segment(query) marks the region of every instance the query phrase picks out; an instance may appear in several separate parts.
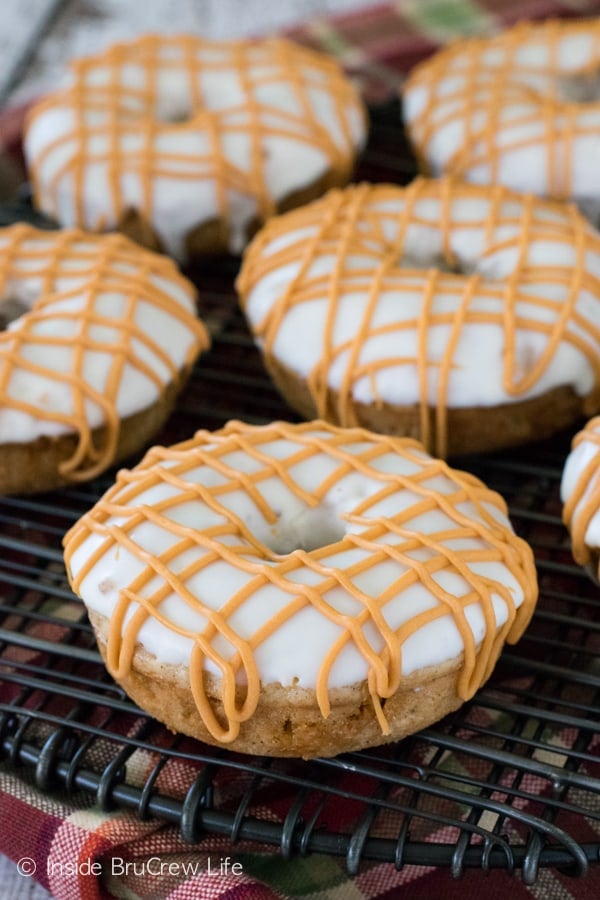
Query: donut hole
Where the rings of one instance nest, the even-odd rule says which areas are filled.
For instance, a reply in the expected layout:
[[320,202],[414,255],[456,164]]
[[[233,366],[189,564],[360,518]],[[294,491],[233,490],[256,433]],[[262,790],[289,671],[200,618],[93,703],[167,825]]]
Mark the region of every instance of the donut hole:
[[470,274],[465,266],[457,259],[453,259],[452,262],[442,257],[438,257],[433,262],[433,267],[442,273],[455,274],[459,275]]
[[192,113],[190,109],[179,108],[176,106],[160,109],[156,115],[156,119],[161,122],[167,124],[184,124],[190,121]]
[[26,303],[23,299],[12,293],[0,298],[0,330],[5,331],[11,323],[20,318],[30,310],[30,305]]
[[563,76],[559,79],[558,86],[559,97],[565,102],[582,104],[600,102],[600,68],[596,68],[585,72],[578,72]]
[[402,268],[413,269],[434,269],[442,273],[455,274],[470,274],[465,266],[456,258],[451,261],[442,256],[435,256],[424,258],[417,258],[412,255],[408,254],[401,259],[401,264]]
[[153,113],[154,117],[156,121],[168,124],[182,124],[187,122],[193,117],[194,111],[189,98],[185,92],[167,91],[157,97]]
[[346,531],[346,524],[338,515],[335,510],[325,506],[321,506],[314,508],[305,508],[298,512],[282,512],[275,523],[261,537],[262,541],[275,556],[283,556],[291,554],[294,550],[303,550],[308,552],[337,543],[344,538]]

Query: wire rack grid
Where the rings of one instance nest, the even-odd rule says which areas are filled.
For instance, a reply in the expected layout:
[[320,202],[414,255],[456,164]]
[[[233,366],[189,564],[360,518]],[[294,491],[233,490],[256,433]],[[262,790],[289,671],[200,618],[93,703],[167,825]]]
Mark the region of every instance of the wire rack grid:
[[[243,757],[172,734],[133,705],[105,672],[82,606],[69,590],[61,554],[61,536],[112,482],[113,473],[91,483],[47,496],[4,498],[0,503],[0,750],[9,767],[31,769],[41,790],[84,791],[104,808],[115,806],[177,824],[186,840],[195,843],[208,833],[226,835],[232,842],[277,846],[284,858],[318,852],[344,858],[352,875],[368,860],[392,862],[399,866],[441,866],[458,875],[466,868],[520,870],[524,882],[533,883],[544,866],[583,876],[600,857],[600,770],[597,763],[599,668],[598,591],[586,574],[574,565],[560,517],[559,478],[571,435],[513,453],[459,461],[506,497],[516,530],[534,546],[542,595],[533,622],[520,644],[504,651],[493,677],[474,699],[441,723],[393,746],[309,762]],[[213,348],[199,363],[160,441],[186,439],[195,428],[217,428],[233,417],[256,423],[295,418],[273,389],[237,307],[233,287],[238,261],[227,259],[208,263],[192,274],[200,288],[203,315],[214,335]],[[414,164],[404,141],[397,104],[373,111],[371,139],[357,177],[405,183],[414,172]]]

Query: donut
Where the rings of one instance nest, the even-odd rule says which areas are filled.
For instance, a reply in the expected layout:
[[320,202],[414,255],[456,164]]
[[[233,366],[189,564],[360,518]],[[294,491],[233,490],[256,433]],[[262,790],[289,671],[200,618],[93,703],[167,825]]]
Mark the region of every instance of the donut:
[[116,44],[103,54],[74,61],[70,85],[41,100],[32,110],[25,129],[24,148],[36,205],[64,225],[102,231],[118,228],[155,249],[163,249],[180,262],[207,252],[240,251],[256,226],[277,210],[289,208],[347,181],[366,136],[366,113],[359,95],[333,60],[281,38],[252,42],[214,42],[191,36],[146,35],[132,42]]
[[21,223],[0,230],[0,494],[39,492],[92,478],[111,465],[145,446],[163,424],[200,351],[208,346],[208,334],[196,315],[196,291],[168,258],[146,251],[121,235],[90,235],[76,229],[49,231]]
[[600,580],[600,417],[597,416],[588,421],[573,439],[571,450],[566,459],[561,478],[561,497],[563,504],[563,520],[571,536],[572,551],[575,561],[589,570],[597,580]]
[[445,177],[437,180],[418,179],[407,187],[361,184],[334,191],[309,205],[270,220],[247,248],[237,283],[241,305],[272,378],[292,408],[306,419],[321,418],[343,426],[361,425],[375,431],[417,437],[437,456],[488,451],[548,436],[583,414],[594,414],[600,406],[600,236],[574,207],[511,192],[502,186],[486,188]]
[[534,23],[523,23],[490,37],[472,37],[454,42],[416,67],[402,89],[405,125],[423,171],[431,175],[452,174],[478,184],[503,184],[513,189],[556,199],[572,199],[596,223],[600,222],[600,168],[598,164],[600,141],[600,17],[587,20],[550,20]]
[[254,426],[233,421],[218,432],[199,431],[191,439],[170,448],[153,447],[134,470],[121,470],[113,486],[64,538],[65,558],[71,585],[85,603],[109,672],[142,708],[174,730],[238,752],[310,758],[391,742],[437,720],[469,699],[490,674],[505,641],[517,641],[531,617],[537,592],[531,549],[512,530],[503,500],[474,477],[429,456],[419,442],[316,422]]

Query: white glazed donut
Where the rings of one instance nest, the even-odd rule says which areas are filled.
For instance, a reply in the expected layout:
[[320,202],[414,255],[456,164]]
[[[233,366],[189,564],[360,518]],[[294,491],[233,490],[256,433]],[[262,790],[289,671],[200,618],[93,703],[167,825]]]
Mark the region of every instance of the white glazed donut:
[[305,207],[270,220],[247,249],[238,282],[242,305],[272,376],[289,403],[307,419],[318,417],[346,426],[359,424],[377,431],[417,436],[438,455],[487,450],[545,436],[600,408],[600,236],[576,208],[510,192],[504,187],[485,188],[445,178],[438,180],[418,179],[408,187],[364,184],[333,192]]
[[0,333],[0,493],[47,490],[69,482],[91,478],[119,459],[144,446],[164,421],[199,352],[209,344],[206,330],[196,316],[196,291],[168,258],[147,251],[120,235],[97,236],[75,230],[45,231],[21,224],[0,229],[0,313],[4,314],[5,328]]
[[600,221],[600,18],[585,20],[550,20],[540,23],[523,23],[489,38],[475,37],[457,41],[416,67],[405,85],[403,93],[405,122],[423,169],[434,175],[450,173],[480,184],[501,183],[518,190],[559,199],[572,198],[595,223]]
[[248,42],[212,42],[191,36],[161,37],[148,35],[128,44],[115,44],[105,54],[75,61],[70,85],[39,102],[29,117],[24,146],[37,206],[66,226],[77,225],[92,231],[126,227],[132,216],[139,218],[138,231],[151,231],[163,248],[180,261],[196,249],[241,251],[250,230],[276,210],[318,195],[328,187],[347,182],[366,134],[366,117],[360,97],[333,60],[283,39]]
[[564,467],[561,482],[561,498],[563,502],[563,520],[570,533],[573,556],[580,565],[589,567],[596,577],[600,577],[600,417],[593,417],[575,437]]
[[217,433],[199,432],[190,440],[170,448],[154,447],[134,470],[120,472],[115,484],[65,537],[65,557],[71,583],[88,608],[108,670],[142,707],[174,729],[237,750],[287,756],[329,755],[398,738],[436,720],[471,696],[490,674],[505,640],[516,641],[529,621],[538,594],[531,550],[511,529],[503,500],[477,479],[427,455],[418,442],[315,422],[293,425],[280,422],[260,427],[234,422]]

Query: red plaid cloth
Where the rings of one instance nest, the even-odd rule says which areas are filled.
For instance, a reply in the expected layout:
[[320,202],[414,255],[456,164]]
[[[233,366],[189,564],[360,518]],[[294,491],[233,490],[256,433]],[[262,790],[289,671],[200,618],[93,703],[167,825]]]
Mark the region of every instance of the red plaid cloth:
[[[408,866],[398,872],[393,864],[364,863],[358,876],[350,881],[342,859],[315,855],[286,862],[273,848],[230,844],[226,838],[208,836],[192,847],[183,841],[176,826],[154,820],[142,821],[135,814],[118,810],[107,813],[94,806],[89,794],[64,795],[59,791],[43,793],[36,788],[27,770],[15,771],[6,763],[0,769],[0,852],[19,862],[25,877],[35,877],[58,900],[90,900],[119,897],[165,900],[196,900],[201,897],[228,900],[272,900],[276,898],[385,898],[408,897],[412,900],[462,900],[485,893],[487,899],[596,900],[600,895],[600,869],[594,868],[585,879],[574,880],[554,870],[542,870],[535,884],[529,887],[498,869],[489,877],[479,870],[467,871],[459,881],[454,881],[446,868],[430,869]],[[333,20],[317,19],[294,31],[292,37],[337,56],[359,82],[369,102],[381,100],[396,90],[408,68],[448,40],[466,33],[489,32],[521,19],[600,13],[600,3],[586,0],[444,0],[400,0]],[[13,156],[17,155],[21,113],[12,110],[1,119],[1,144]],[[183,765],[170,767],[162,792],[182,797],[194,777]],[[600,836],[589,825],[578,823],[580,841],[597,844]],[[136,778],[142,783],[146,774],[143,751],[135,751]],[[276,797],[265,812],[274,820],[282,820]],[[442,828],[428,835],[429,840],[444,841]],[[346,815],[342,800],[336,814]]]
[[[153,820],[142,822],[132,812],[102,812],[92,805],[87,795],[66,798],[59,792],[41,794],[24,774],[12,774],[0,769],[0,805],[3,827],[0,833],[0,851],[18,861],[59,900],[107,900],[114,897],[144,900],[271,900],[279,898],[381,900],[405,897],[414,900],[465,900],[485,894],[487,900],[596,900],[600,894],[600,878],[597,870],[580,880],[555,871],[542,869],[534,886],[526,887],[520,879],[497,869],[490,876],[479,870],[468,870],[456,881],[447,870],[410,866],[398,871],[392,863],[363,863],[359,874],[351,881],[345,873],[343,860],[317,855],[285,861],[271,848],[236,844],[233,849],[225,838],[207,837],[193,848],[182,840],[176,827]],[[438,830],[432,838],[442,841],[445,836]],[[598,834],[586,838],[597,841]]]

